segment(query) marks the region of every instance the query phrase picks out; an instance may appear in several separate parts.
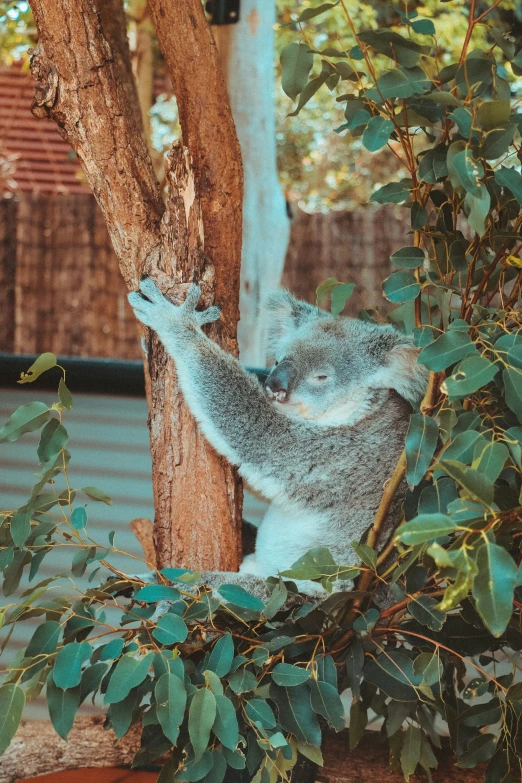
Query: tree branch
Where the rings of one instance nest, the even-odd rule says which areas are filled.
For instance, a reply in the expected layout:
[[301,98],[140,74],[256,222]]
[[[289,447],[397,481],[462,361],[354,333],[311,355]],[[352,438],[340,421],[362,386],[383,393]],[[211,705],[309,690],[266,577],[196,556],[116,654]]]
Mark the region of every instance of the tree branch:
[[222,337],[229,351],[237,355],[236,328],[239,315],[238,309],[241,256],[241,240],[243,181],[240,148],[230,108],[224,77],[219,64],[216,46],[200,0],[148,0],[148,5],[159,43],[169,69],[177,100],[184,144],[191,152],[197,191],[200,195],[205,238],[205,253],[216,270],[216,300],[223,305],[221,320],[225,333]]
[[96,7],[104,34],[111,47],[125,93],[128,106],[132,112],[135,124],[142,134],[146,143],[143,119],[136,80],[133,72],[131,55],[127,33],[127,22],[123,0],[95,0]]
[[120,268],[128,286],[135,289],[141,272],[151,257],[157,258],[159,250],[159,224],[164,208],[147,147],[128,104],[114,53],[103,34],[93,0],[29,0],[40,37],[31,59],[31,70],[37,82],[32,112],[37,116],[53,119],[57,124],[61,134],[71,145],[79,157],[90,186],[105,215],[112,243],[120,260]]

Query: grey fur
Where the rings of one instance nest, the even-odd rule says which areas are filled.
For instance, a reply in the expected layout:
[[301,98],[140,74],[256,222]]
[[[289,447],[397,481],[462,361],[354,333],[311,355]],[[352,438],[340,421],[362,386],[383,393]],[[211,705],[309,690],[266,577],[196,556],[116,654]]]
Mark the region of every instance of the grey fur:
[[[313,547],[328,547],[339,564],[357,564],[357,558],[349,542],[361,539],[371,525],[386,481],[392,473],[402,449],[412,403],[421,400],[426,382],[426,371],[416,363],[417,352],[410,339],[389,326],[379,326],[353,319],[336,318],[292,297],[287,291],[276,292],[268,298],[265,308],[269,346],[279,364],[267,379],[268,391],[201,331],[200,325],[220,317],[217,308],[196,312],[200,289],[194,285],[182,307],[175,307],[148,278],[129,299],[139,320],[155,330],[176,363],[182,393],[209,442],[239,468],[240,473],[278,508],[278,519],[261,523],[252,567],[239,574],[205,574],[205,582],[216,588],[225,581],[239,583],[259,594],[265,592],[264,578],[271,573],[267,560],[273,550],[273,577]],[[401,500],[400,494],[392,505],[381,542],[388,537],[398,522]],[[283,375],[288,398],[286,403],[275,402],[269,384],[278,385],[278,375]],[[278,537],[286,542],[277,555]],[[290,531],[284,517],[294,520]]]

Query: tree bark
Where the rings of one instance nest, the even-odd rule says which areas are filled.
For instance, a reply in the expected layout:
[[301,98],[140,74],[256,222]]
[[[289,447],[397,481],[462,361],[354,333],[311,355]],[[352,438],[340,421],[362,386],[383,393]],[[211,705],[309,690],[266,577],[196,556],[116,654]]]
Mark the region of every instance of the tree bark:
[[213,27],[221,66],[226,79],[228,93],[242,152],[245,181],[243,205],[243,236],[240,302],[241,318],[238,331],[241,361],[251,366],[264,366],[266,359],[259,316],[260,306],[267,291],[280,286],[289,237],[290,226],[285,199],[278,179],[276,147],[274,45],[274,27],[276,20],[275,0],[241,0],[240,21],[236,24]]
[[125,93],[128,105],[132,113],[136,125],[140,130],[146,142],[148,138],[148,128],[143,117],[140,102],[138,88],[133,72],[132,61],[127,32],[127,22],[123,0],[95,0],[96,7],[104,34],[112,50]]
[[[32,71],[37,81],[33,111],[39,116],[52,118],[76,152],[105,217],[126,285],[134,290],[143,272],[149,274],[178,301],[184,285],[195,277],[202,280],[206,304],[216,300],[224,306],[224,320],[212,333],[226,350],[236,353],[241,227],[242,182],[239,149],[226,99],[222,105],[216,81],[208,83],[216,52],[199,0],[171,2],[165,18],[161,14],[162,2],[157,2],[158,34],[168,60],[176,62],[184,137],[193,147],[194,170],[189,154],[177,149],[172,159],[169,203],[165,210],[146,145],[127,102],[115,56],[103,33],[93,0],[30,0],[39,33],[39,42],[32,58]],[[240,557],[241,487],[235,471],[205,443],[177,388],[173,367],[154,334],[147,334],[147,355],[157,554],[160,567],[174,564],[214,570],[237,570]],[[179,16],[175,38],[165,31],[175,11]],[[182,82],[185,73],[195,96]]]
[[14,738],[2,757],[0,764],[0,783],[9,783],[31,777],[64,770],[91,767],[104,767],[130,765],[140,743],[140,727],[134,726],[124,738],[116,743],[113,731],[105,731],[103,727],[104,717],[82,717],[77,718],[66,742],[59,737],[50,723],[39,721],[22,721]]
[[223,345],[232,353],[237,354],[236,329],[239,313],[239,285],[241,258],[241,238],[243,179],[240,149],[228,98],[224,78],[219,67],[216,46],[200,0],[147,0],[158,41],[168,66],[177,100],[184,145],[189,149],[192,157],[196,190],[200,195],[205,238],[205,253],[217,270],[215,286],[216,300],[223,307],[221,319]]

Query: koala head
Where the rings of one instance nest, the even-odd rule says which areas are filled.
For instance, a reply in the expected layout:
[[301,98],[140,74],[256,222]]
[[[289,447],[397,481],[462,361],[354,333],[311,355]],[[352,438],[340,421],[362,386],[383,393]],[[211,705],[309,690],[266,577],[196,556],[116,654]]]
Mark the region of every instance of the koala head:
[[351,424],[363,417],[371,408],[374,389],[392,388],[413,404],[420,402],[424,394],[428,375],[426,368],[417,364],[418,351],[410,338],[388,325],[381,326],[351,318],[333,317],[328,313],[305,302],[297,300],[286,291],[280,290],[269,295],[264,305],[267,345],[275,364],[265,382],[267,397],[285,414],[331,425]]

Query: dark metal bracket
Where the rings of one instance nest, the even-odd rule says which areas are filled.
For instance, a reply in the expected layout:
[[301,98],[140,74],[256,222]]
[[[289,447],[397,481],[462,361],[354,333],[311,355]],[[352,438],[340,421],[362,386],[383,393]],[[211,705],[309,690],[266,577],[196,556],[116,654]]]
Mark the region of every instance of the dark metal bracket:
[[210,24],[215,25],[228,25],[238,23],[240,16],[240,0],[208,0],[206,4],[206,10],[210,17]]

